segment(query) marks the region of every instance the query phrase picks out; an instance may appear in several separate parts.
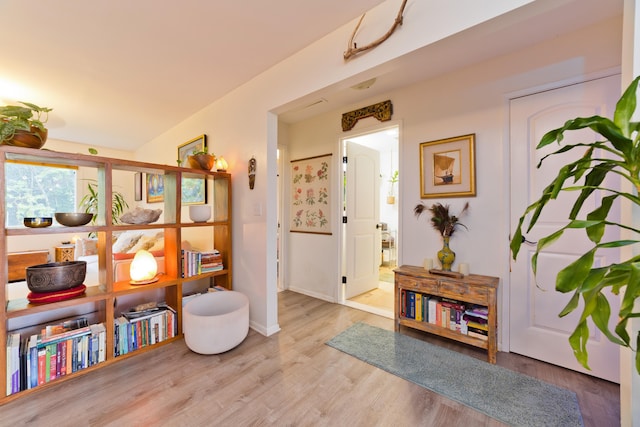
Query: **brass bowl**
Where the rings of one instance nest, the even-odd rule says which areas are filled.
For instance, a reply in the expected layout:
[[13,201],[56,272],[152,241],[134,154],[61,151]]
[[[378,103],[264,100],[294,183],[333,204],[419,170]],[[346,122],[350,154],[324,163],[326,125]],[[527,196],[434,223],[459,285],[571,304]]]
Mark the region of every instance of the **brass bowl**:
[[55,213],[55,217],[57,222],[64,226],[71,227],[80,226],[85,225],[91,221],[94,215],[90,213]]
[[23,217],[23,223],[26,227],[33,228],[41,228],[48,227],[52,225],[52,217]]
[[28,288],[33,292],[39,293],[59,291],[69,289],[83,284],[86,276],[86,261],[66,261],[35,265],[26,268],[26,280]]

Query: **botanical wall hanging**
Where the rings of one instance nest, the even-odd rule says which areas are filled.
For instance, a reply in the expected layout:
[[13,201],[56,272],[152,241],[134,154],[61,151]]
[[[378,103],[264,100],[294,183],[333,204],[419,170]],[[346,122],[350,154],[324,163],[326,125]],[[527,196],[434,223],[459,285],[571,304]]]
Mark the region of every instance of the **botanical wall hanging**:
[[290,216],[291,220],[290,231],[295,232],[322,234],[331,234],[332,227],[331,218],[332,207],[331,188],[331,154],[324,155],[291,161],[291,209]]
[[[520,218],[511,242],[511,251],[515,260],[525,239],[523,229],[525,220],[529,222],[525,232],[529,232],[535,225],[547,203],[559,197],[577,197],[568,215],[568,223],[546,237],[539,239],[535,252],[531,259],[532,272],[536,275],[539,253],[561,238],[566,229],[583,229],[594,247],[560,271],[556,277],[556,291],[574,294],[559,316],[565,316],[577,309],[583,310],[578,323],[568,341],[576,358],[585,368],[589,370],[587,345],[590,334],[588,319],[592,321],[611,342],[635,350],[636,369],[640,374],[640,333],[635,337],[628,336],[627,325],[630,319],[640,316],[640,312],[634,312],[634,305],[640,296],[640,255],[634,255],[623,261],[602,266],[595,262],[598,249],[615,248],[637,245],[640,231],[631,224],[617,223],[612,208],[617,198],[629,200],[637,211],[640,207],[638,193],[640,189],[640,123],[632,121],[637,101],[638,77],[631,83],[617,103],[613,119],[597,116],[567,120],[563,127],[550,131],[543,136],[537,148],[543,148],[555,142],[561,143],[565,132],[589,128],[599,136],[596,141],[562,145],[558,150],[542,158],[537,167],[549,157],[561,154],[573,149],[585,151],[579,158],[561,167],[557,175],[545,189],[540,199],[529,206]],[[612,306],[603,291],[609,288],[614,295],[620,295],[619,311],[616,316],[618,321],[614,330],[608,329]],[[633,188],[631,192],[608,188],[605,179],[611,174],[621,178]],[[601,242],[606,227],[617,227],[632,238]],[[583,212],[584,203],[596,192],[600,193],[598,200],[599,206],[591,212]],[[612,307],[618,309],[617,300]]]

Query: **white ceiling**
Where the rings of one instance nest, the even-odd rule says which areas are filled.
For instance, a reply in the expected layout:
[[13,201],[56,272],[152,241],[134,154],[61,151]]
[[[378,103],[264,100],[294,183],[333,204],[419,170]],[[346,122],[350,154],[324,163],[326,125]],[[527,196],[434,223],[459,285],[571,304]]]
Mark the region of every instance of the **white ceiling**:
[[[0,103],[23,100],[54,108],[48,124],[51,138],[122,149],[132,150],[164,132],[235,88],[318,39],[356,18],[384,0],[208,0],[184,0],[177,2],[150,0],[120,0],[98,1],[64,0],[48,1],[0,0],[2,54],[0,58]],[[539,42],[622,13],[623,0],[536,0],[533,4],[403,57],[369,72],[298,100],[280,118],[286,122],[293,122],[365,99]],[[374,76],[378,80],[369,90],[355,91],[350,86]],[[321,98],[327,101],[306,109]],[[412,17],[405,11],[405,20]]]
[[169,1],[147,0],[118,0],[98,1],[66,0],[46,1],[0,0],[2,53],[0,57],[0,105],[21,100],[53,108],[48,125],[50,138],[130,150],[147,142],[250,79],[377,5],[384,0],[191,0]]

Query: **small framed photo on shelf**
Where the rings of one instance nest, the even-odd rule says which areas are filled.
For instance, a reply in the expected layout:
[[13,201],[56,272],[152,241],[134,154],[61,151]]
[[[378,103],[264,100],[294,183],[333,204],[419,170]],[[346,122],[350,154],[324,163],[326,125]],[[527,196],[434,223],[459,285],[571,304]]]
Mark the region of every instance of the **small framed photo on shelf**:
[[456,137],[420,143],[420,180],[421,198],[464,197],[476,196],[475,179],[475,133]]
[[159,203],[164,201],[164,188],[163,175],[159,174],[146,174],[146,199],[147,203]]

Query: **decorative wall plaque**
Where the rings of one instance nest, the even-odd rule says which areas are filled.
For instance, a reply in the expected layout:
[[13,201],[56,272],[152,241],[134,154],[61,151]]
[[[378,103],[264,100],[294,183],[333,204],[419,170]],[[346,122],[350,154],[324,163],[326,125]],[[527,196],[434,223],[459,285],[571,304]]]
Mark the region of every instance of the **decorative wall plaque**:
[[349,112],[342,115],[342,127],[343,131],[350,131],[360,119],[373,116],[380,121],[386,121],[390,120],[393,112],[392,104],[390,100],[382,102]]

